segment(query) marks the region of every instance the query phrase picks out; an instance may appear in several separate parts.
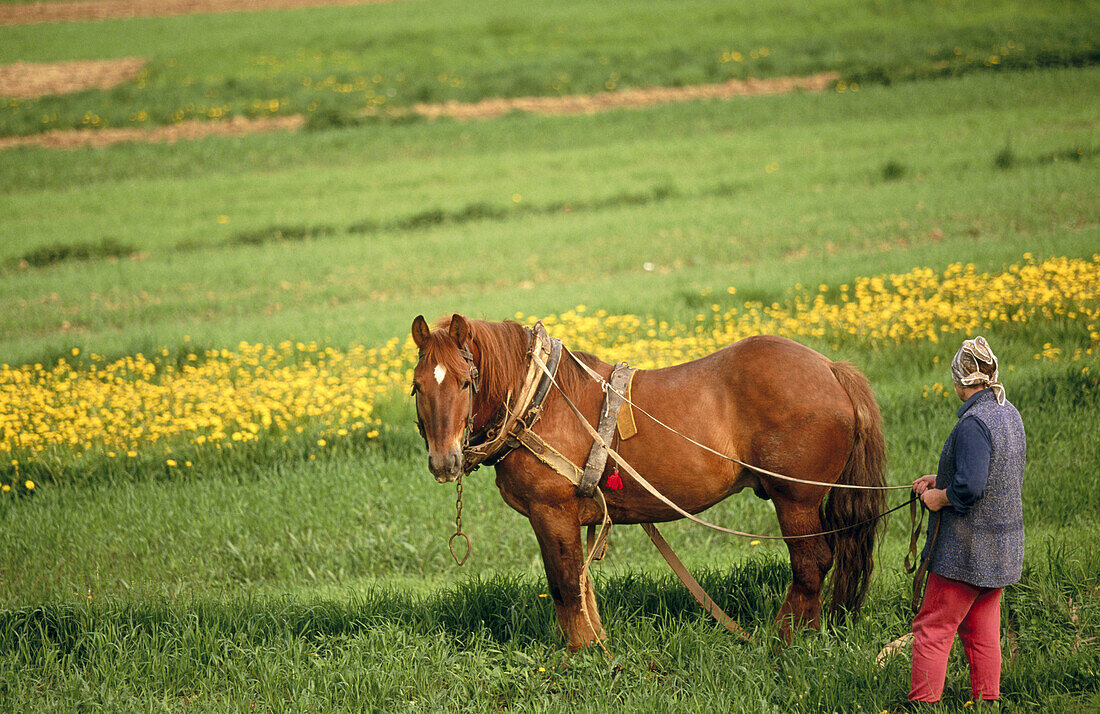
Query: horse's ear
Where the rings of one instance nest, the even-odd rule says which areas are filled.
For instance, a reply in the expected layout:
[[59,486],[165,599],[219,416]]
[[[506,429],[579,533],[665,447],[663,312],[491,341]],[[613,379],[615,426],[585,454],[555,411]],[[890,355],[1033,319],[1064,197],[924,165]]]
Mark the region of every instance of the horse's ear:
[[470,329],[469,324],[465,318],[461,315],[456,313],[452,317],[449,330],[450,335],[460,347],[465,345],[470,333]]
[[430,329],[422,315],[418,315],[412,323],[411,332],[414,342],[418,348],[422,349],[428,340],[430,333]]

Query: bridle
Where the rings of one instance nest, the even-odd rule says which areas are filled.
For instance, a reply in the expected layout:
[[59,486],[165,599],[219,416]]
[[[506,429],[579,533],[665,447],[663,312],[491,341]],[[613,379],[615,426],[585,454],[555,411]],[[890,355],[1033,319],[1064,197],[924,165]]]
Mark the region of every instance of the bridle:
[[479,389],[479,379],[480,375],[467,341],[459,350],[459,354],[464,358],[468,366],[468,382],[466,386],[469,391],[469,407],[462,436],[461,449],[464,453],[468,448],[473,430],[474,412],[474,402]]
[[[561,340],[550,337],[541,322],[524,328],[528,336],[527,369],[523,383],[516,390],[510,390],[493,416],[489,418],[483,427],[474,431],[475,399],[480,387],[480,373],[468,340],[458,350],[468,366],[469,407],[461,441],[462,473],[466,475],[483,465],[495,465],[520,445],[517,434],[531,429],[541,416],[543,403],[549,393],[563,350]],[[427,447],[426,433],[418,410],[417,427]],[[417,391],[414,384],[414,397]]]
[[[462,387],[469,389],[469,406],[462,435],[461,450],[465,453],[470,443],[473,430],[474,412],[474,402],[479,389],[479,371],[477,367],[471,350],[468,341],[458,350],[468,365],[468,383]],[[428,447],[425,428],[417,408],[416,424],[419,433],[425,443],[425,447]],[[415,400],[418,390],[414,383],[411,394]]]

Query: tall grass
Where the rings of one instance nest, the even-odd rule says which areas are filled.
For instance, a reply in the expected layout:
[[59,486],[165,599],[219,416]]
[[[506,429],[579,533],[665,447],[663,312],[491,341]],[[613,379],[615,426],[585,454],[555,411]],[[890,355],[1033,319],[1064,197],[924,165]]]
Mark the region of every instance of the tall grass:
[[[253,101],[279,99],[275,113],[307,111],[310,101],[339,120],[368,101],[359,77],[392,102],[582,91],[839,69],[848,75],[831,93],[690,104],[586,117],[509,116],[489,123],[374,123],[294,134],[52,153],[38,148],[4,152],[0,180],[0,363],[96,364],[88,355],[158,354],[179,368],[208,349],[296,338],[346,347],[405,336],[412,315],[460,311],[493,319],[564,312],[577,304],[679,322],[745,301],[780,302],[823,283],[830,298],[855,277],[968,262],[996,272],[1024,255],[1092,257],[1100,235],[1093,184],[1100,76],[1094,67],[1005,73],[1006,68],[1095,63],[1096,14],[1087,3],[827,3],[732,6],[712,1],[604,6],[573,2],[527,8],[482,0],[472,4],[420,3],[0,29],[0,61],[134,55],[150,57],[149,75],[117,90],[0,106],[0,128],[24,132],[81,121],[85,111],[110,124],[146,108],[156,123],[216,102],[249,114]],[[454,518],[454,491],[430,480],[408,399],[397,393],[374,405],[383,424],[377,439],[268,435],[243,448],[175,454],[186,470],[149,456],[128,461],[78,457],[66,450],[18,466],[38,487],[0,495],[0,711],[38,711],[890,711],[908,689],[904,654],[879,669],[874,654],[908,628],[907,518],[888,521],[863,619],[778,645],[770,626],[790,577],[783,543],[730,540],[679,522],[662,529],[711,594],[754,635],[744,644],[708,620],[673,579],[639,529],[618,527],[595,581],[613,652],[565,655],[546,593],[538,547],[525,519],[502,503],[488,468],[466,479],[463,523],[473,542],[472,560],[460,570],[445,549]],[[989,327],[1009,396],[1022,412],[1029,437],[1024,578],[1004,593],[1004,710],[1100,710],[1100,579],[1096,434],[1100,432],[1096,325],[1068,316]],[[883,410],[892,484],[932,471],[958,402],[943,395],[950,345],[806,339],[833,358],[852,360],[869,376]],[[752,532],[777,532],[773,505],[744,492],[713,508],[708,517]],[[964,662],[955,653],[942,711],[971,711]],[[14,466],[1,463],[0,482],[15,479]]]
[[[46,269],[6,270],[0,283],[0,355],[7,363],[40,361],[77,347],[114,356],[181,346],[184,336],[207,345],[304,339],[376,343],[405,332],[411,315],[461,310],[493,318],[564,311],[576,304],[676,318],[693,315],[704,292],[721,293],[732,284],[748,299],[779,300],[796,275],[807,283],[970,260],[990,270],[1020,259],[1021,254],[1091,256],[1098,231],[1088,185],[1093,160],[1024,163],[1008,172],[990,167],[1004,135],[988,131],[989,122],[1015,127],[1019,155],[1037,158],[1087,141],[1095,121],[1094,70],[1019,76],[977,77],[839,95],[776,97],[736,104],[706,103],[587,118],[507,118],[487,124],[436,124],[380,131],[350,131],[170,147],[123,148],[62,156],[32,150],[13,156],[11,165],[21,175],[41,177],[0,196],[9,219],[0,229],[0,257],[13,259],[45,244],[109,235],[140,250],[139,258],[58,264]],[[237,236],[274,236],[278,226],[333,227],[333,234],[244,246]],[[881,163],[891,156],[909,166],[911,174],[889,183],[881,179]],[[145,173],[175,155],[159,178]],[[371,234],[350,231],[369,222],[381,227]],[[267,163],[287,155],[289,167]]]
[[[537,711],[603,711],[625,707],[657,711],[707,708],[734,711],[879,711],[897,703],[909,677],[904,655],[878,668],[873,657],[884,641],[905,629],[905,583],[896,577],[875,592],[861,623],[800,638],[781,650],[768,623],[786,578],[785,563],[766,560],[749,562],[722,573],[702,573],[701,582],[752,631],[752,641],[741,643],[686,604],[682,589],[669,578],[633,572],[599,579],[605,621],[613,633],[611,661],[596,652],[564,658],[549,641],[550,606],[531,577],[474,579],[423,597],[383,589],[336,600],[237,597],[177,603],[166,600],[132,603],[112,601],[21,608],[0,613],[0,693],[15,707],[85,706],[115,708],[238,710],[252,708],[399,711],[405,710],[494,711],[516,707]],[[1095,555],[1051,551],[1045,568],[1028,567],[1021,585],[1008,591],[1009,653],[1004,667],[1005,707],[1026,711],[1089,706],[1097,701],[1100,649],[1082,642],[1100,627],[1097,607],[1070,609],[1075,597],[1097,585]],[[963,710],[968,685],[952,674],[942,710]]]
[[239,115],[318,114],[327,125],[354,122],[359,109],[489,97],[589,93],[641,86],[684,85],[748,77],[770,77],[836,70],[850,83],[886,83],[978,72],[1093,65],[1100,55],[1094,44],[1098,21],[1086,2],[927,3],[838,0],[808,4],[787,0],[766,5],[697,0],[672,6],[635,0],[606,7],[580,1],[528,4],[522,13],[497,0],[464,3],[420,2],[251,14],[246,23],[229,14],[0,28],[0,62],[131,56],[149,57],[150,64],[135,80],[110,90],[0,103],[0,134],[28,134],[61,127],[137,126]]

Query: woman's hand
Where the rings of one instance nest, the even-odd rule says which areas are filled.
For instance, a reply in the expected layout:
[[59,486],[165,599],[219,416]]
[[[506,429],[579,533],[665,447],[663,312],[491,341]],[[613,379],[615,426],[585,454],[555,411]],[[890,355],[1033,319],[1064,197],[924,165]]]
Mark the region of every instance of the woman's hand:
[[920,496],[935,485],[936,475],[925,475],[915,480],[912,485],[912,490],[919,496]]
[[921,501],[931,511],[936,512],[951,504],[946,495],[946,489],[927,488],[920,497]]

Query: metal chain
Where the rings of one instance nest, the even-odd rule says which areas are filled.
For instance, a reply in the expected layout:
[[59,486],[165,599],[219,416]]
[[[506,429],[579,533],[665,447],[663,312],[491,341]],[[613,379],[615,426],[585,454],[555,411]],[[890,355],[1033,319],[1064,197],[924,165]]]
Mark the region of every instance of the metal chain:
[[460,475],[457,480],[456,485],[456,533],[462,533],[462,495],[463,491],[462,476]]
[[[456,518],[455,520],[456,530],[449,540],[448,545],[453,558],[459,566],[464,565],[471,552],[471,546],[469,538],[462,530],[462,496],[463,492],[462,475],[460,474],[457,479],[456,490]],[[465,553],[460,557],[455,550],[455,540],[461,537],[465,542]]]

